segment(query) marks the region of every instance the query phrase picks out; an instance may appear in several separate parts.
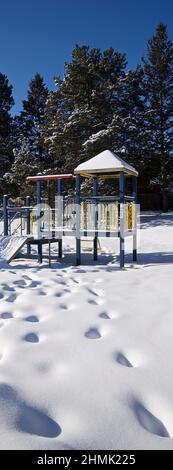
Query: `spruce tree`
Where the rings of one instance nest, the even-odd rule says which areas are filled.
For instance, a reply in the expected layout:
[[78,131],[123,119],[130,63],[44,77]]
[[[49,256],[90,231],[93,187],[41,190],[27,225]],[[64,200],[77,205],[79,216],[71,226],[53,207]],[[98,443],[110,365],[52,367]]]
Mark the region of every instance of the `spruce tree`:
[[44,114],[48,93],[48,89],[44,83],[43,79],[38,72],[35,76],[30,82],[29,85],[27,100],[23,100],[23,110],[20,117],[23,134],[26,139],[30,142],[32,156],[35,156],[40,164],[41,165],[45,157],[44,152],[44,140],[42,135],[41,128],[44,122]]
[[141,68],[137,67],[135,71],[129,71],[125,73],[117,80],[112,88],[112,96],[109,96],[109,99],[111,107],[111,112],[108,116],[108,123],[105,118],[105,128],[89,137],[88,141],[84,143],[85,148],[88,154],[97,153],[105,148],[109,148],[113,151],[121,156],[124,147],[126,150],[122,158],[126,158],[139,169],[144,167],[143,155],[144,139],[144,129],[143,122],[146,110],[143,93],[142,82],[143,72]]
[[[49,97],[49,116],[51,116],[48,127],[48,134],[47,138],[50,144],[50,147],[56,161],[68,171],[72,171],[79,162],[89,157],[94,155],[95,151],[100,151],[107,147],[110,147],[110,142],[109,129],[105,137],[105,129],[107,129],[113,117],[115,107],[118,111],[121,107],[122,93],[123,87],[121,81],[125,75],[126,59],[124,54],[120,54],[111,48],[102,53],[99,49],[93,49],[88,46],[78,46],[77,44],[72,53],[72,61],[65,65],[65,75],[62,81],[58,76],[55,80],[57,90]],[[96,136],[95,141],[93,138],[94,145],[89,146],[88,142],[92,135]],[[107,136],[108,134],[109,146],[107,143]]]
[[14,162],[10,171],[6,176],[7,181],[13,184],[17,184],[18,189],[21,193],[25,191],[26,177],[32,173],[35,174],[40,171],[43,171],[48,164],[47,159],[47,153],[44,140],[43,127],[45,116],[45,110],[48,93],[48,89],[44,83],[43,78],[37,73],[34,78],[30,81],[28,90],[27,99],[23,101],[23,109],[19,116],[17,116],[15,120],[16,138],[16,143],[14,151]]
[[0,170],[1,190],[1,194],[5,190],[4,186],[5,184],[3,180],[3,175],[4,177],[5,172],[9,170],[12,163],[13,157],[13,151],[12,153],[13,145],[13,131],[12,118],[10,114],[11,107],[15,104],[12,95],[12,87],[9,83],[7,76],[1,73],[0,74]]
[[146,60],[143,60],[144,64],[144,83],[146,100],[148,111],[145,122],[146,130],[146,150],[150,158],[149,159],[150,172],[153,176],[152,180],[152,184],[160,184],[162,195],[162,206],[163,210],[168,210],[168,193],[172,190],[173,174],[172,156],[173,142],[173,133],[172,129],[173,117],[173,44],[168,37],[167,27],[161,22],[156,29],[156,33],[148,42],[148,56]]
[[[140,174],[144,176],[146,164],[145,154],[146,150],[146,138],[145,119],[147,115],[147,109],[143,87],[143,71],[141,67],[137,66],[136,70],[132,71],[130,70],[126,73],[126,77],[124,81],[124,94],[121,112],[114,118],[116,124],[118,119],[120,122],[119,130],[123,146],[126,150],[126,158],[130,163],[136,167]],[[116,131],[115,127],[113,131]]]

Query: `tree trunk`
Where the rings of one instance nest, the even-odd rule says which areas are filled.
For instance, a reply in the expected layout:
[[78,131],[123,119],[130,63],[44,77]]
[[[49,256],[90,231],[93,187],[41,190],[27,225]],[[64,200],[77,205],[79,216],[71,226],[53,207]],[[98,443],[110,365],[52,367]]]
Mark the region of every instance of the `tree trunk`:
[[166,188],[167,179],[166,170],[166,161],[165,146],[164,127],[164,120],[163,101],[162,84],[161,82],[160,103],[160,136],[161,148],[160,146],[161,154],[161,170],[162,190],[162,208],[163,212],[168,212],[168,194]]
[[167,193],[163,188],[162,193],[162,211],[164,212],[168,212],[168,195]]

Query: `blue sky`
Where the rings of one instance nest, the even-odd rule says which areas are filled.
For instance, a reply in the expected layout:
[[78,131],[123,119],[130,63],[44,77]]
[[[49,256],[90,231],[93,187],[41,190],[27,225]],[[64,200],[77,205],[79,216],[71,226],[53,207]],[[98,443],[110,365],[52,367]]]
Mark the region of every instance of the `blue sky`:
[[50,88],[54,88],[53,75],[63,75],[63,62],[70,60],[72,48],[77,44],[85,44],[104,49],[111,46],[121,52],[126,52],[129,68],[135,67],[140,61],[141,56],[146,53],[146,42],[153,34],[158,23],[163,20],[168,26],[169,36],[173,41],[173,0],[40,0],[2,0],[0,12],[0,72],[6,73],[13,87],[13,92],[15,103],[12,114],[19,112],[21,108],[21,101],[26,98],[26,92],[29,80],[38,72],[43,76],[45,81]]

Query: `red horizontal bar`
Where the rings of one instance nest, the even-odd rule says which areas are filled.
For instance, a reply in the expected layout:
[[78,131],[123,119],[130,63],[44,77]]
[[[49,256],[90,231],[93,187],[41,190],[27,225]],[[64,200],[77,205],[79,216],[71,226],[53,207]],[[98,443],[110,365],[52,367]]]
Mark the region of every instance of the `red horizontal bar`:
[[26,178],[28,179],[26,180],[35,182],[38,181],[43,181],[63,179],[70,179],[75,178],[75,176],[71,174],[64,174],[60,175],[44,175],[30,176]]

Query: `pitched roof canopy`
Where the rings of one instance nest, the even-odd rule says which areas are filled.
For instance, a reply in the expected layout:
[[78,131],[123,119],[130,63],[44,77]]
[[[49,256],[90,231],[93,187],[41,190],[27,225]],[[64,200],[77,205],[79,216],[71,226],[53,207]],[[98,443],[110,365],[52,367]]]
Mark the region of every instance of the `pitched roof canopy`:
[[83,163],[77,166],[74,171],[74,174],[79,174],[84,177],[101,176],[105,175],[109,178],[109,175],[113,175],[122,171],[127,175],[138,176],[138,172],[134,168],[119,157],[115,154],[109,150],[105,150],[94,157]]

